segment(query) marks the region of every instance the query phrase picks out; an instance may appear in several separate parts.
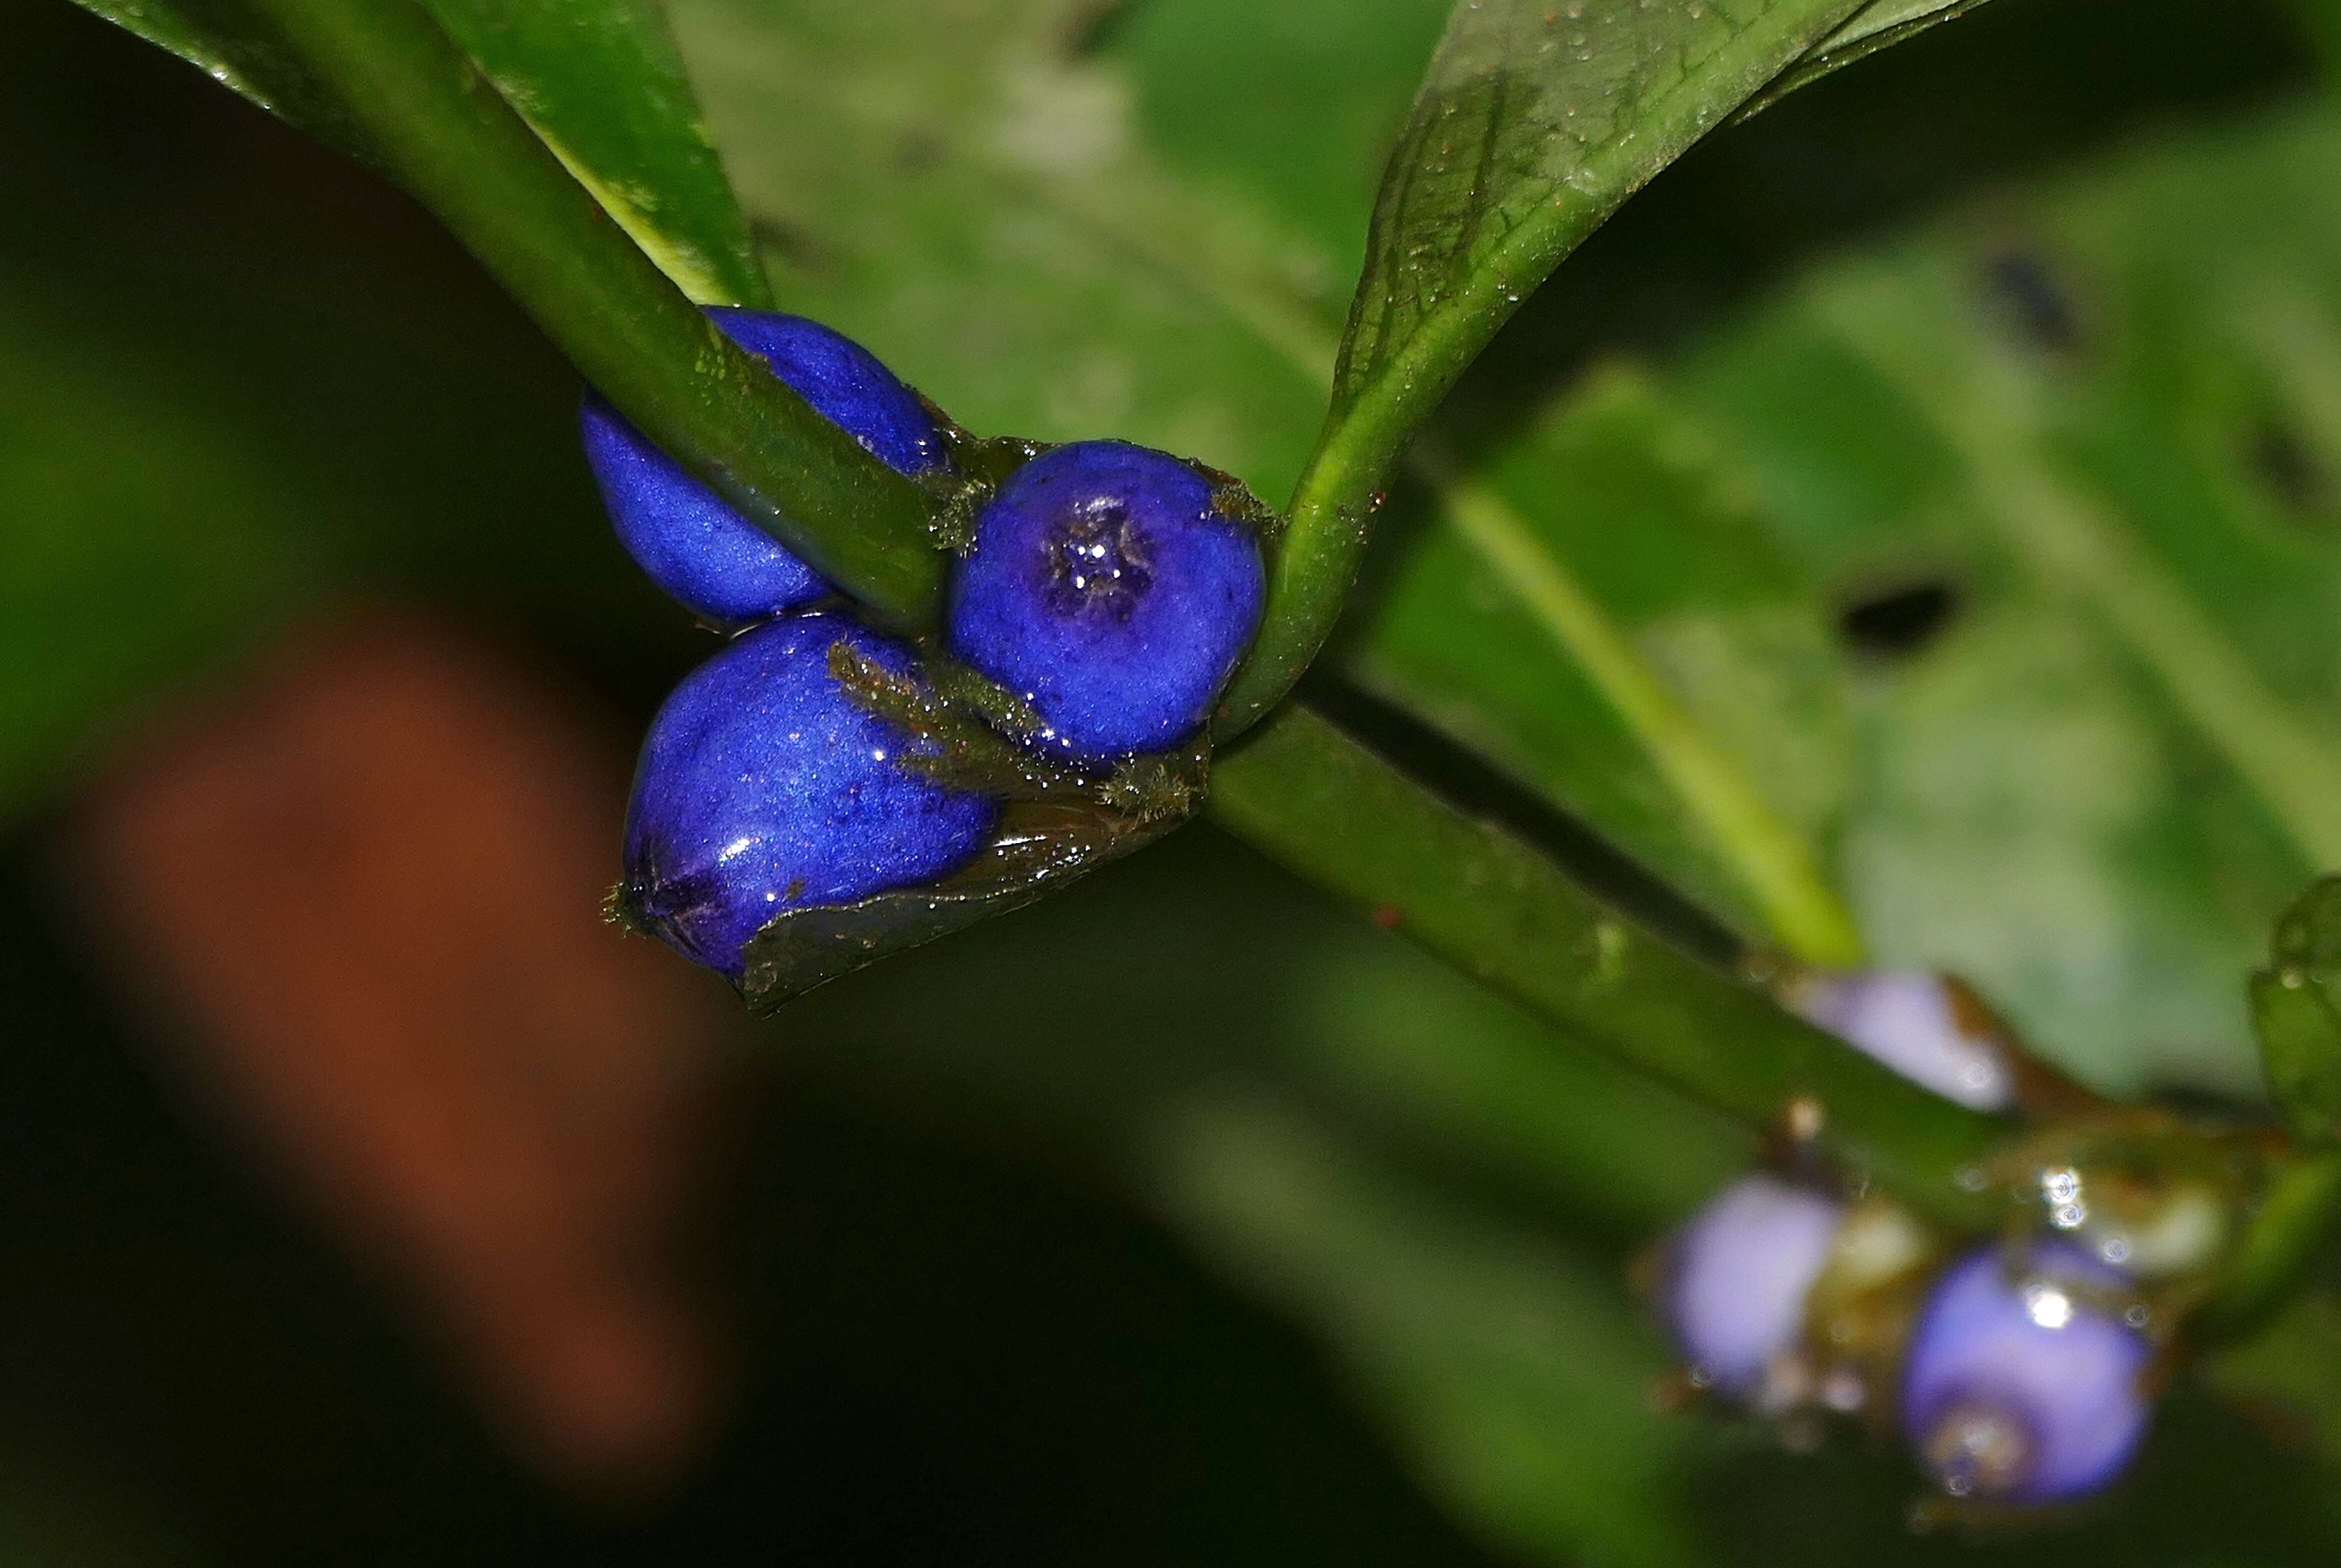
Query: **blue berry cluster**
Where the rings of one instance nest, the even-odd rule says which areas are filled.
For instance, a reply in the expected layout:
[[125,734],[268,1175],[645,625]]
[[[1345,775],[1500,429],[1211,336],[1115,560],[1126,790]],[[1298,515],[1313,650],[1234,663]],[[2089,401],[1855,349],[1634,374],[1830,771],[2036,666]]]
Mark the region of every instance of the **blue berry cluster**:
[[[676,687],[654,719],[640,756],[626,824],[618,904],[628,918],[696,962],[739,979],[749,941],[774,917],[794,909],[840,904],[947,876],[974,858],[999,828],[1001,801],[949,781],[933,742],[878,712],[842,680],[841,656],[913,684],[922,680],[920,653],[861,624],[814,571],[657,447],[590,389],[580,411],[583,446],[620,543],[658,586],[715,626],[739,634]],[[1109,772],[1133,755],[1171,748],[1199,731],[1256,631],[1265,595],[1265,571],[1253,531],[1221,509],[1220,483],[1185,461],[1117,441],[1055,447],[1019,467],[977,513],[968,550],[953,567],[942,644],[947,655],[999,684],[1038,718],[1022,741],[1042,764]],[[911,478],[949,478],[951,444],[934,410],[859,344],[803,317],[719,307],[708,313],[722,331],[881,460]]]
[[[1881,1197],[1850,1201],[1807,1171],[1746,1176],[1716,1196],[1669,1238],[1661,1256],[1657,1304],[1697,1383],[1753,1412],[1789,1420],[1818,1409],[1861,1414],[1900,1435],[1915,1463],[1946,1495],[1963,1503],[2033,1507],[2071,1502],[2108,1487],[2127,1468],[2150,1422],[2147,1283],[2181,1261],[2147,1255],[2137,1237],[2170,1231],[2192,1199],[2185,1191],[2162,1204],[2152,1226],[2093,1227],[2081,1204],[2049,1192],[2047,1233],[1953,1252],[1917,1220]],[[1792,1004],[1908,1077],[1981,1109],[2009,1108],[2014,1047],[1956,984],[1927,974],[1805,976],[1788,994]],[[2050,1171],[2045,1180],[2079,1183],[2076,1172]]]

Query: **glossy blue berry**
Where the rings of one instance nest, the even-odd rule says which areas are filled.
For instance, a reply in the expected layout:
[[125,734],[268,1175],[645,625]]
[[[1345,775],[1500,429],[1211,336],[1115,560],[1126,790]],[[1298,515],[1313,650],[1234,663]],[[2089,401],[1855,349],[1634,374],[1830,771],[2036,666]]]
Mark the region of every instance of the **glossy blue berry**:
[[1946,1097],[1980,1111],[2003,1111],[2013,1106],[2016,1087],[2003,1054],[1990,1036],[1974,1027],[1941,975],[1921,972],[1870,972],[1817,977],[1808,982],[1795,1000],[1798,1012],[1908,1079]]
[[2074,1499],[2103,1488],[2119,1476],[2147,1427],[2151,1405],[2139,1383],[2151,1353],[2147,1339],[2105,1303],[2124,1288],[2124,1276],[2068,1243],[2045,1240],[2014,1260],[1997,1247],[1985,1246],[1957,1262],[1936,1280],[1913,1329],[1902,1377],[1899,1419],[1918,1462],[1954,1497],[2037,1505]]
[[[714,622],[742,625],[807,604],[829,592],[829,585],[808,566],[653,444],[590,388],[580,409],[583,446],[615,532],[631,556],[671,596]],[[890,466],[912,476],[939,467],[945,462],[942,431],[922,402],[867,350],[828,327],[800,316],[713,306],[707,313],[730,339],[767,361],[776,376]]]
[[1758,1394],[1774,1363],[1795,1349],[1802,1336],[1808,1296],[1828,1261],[1844,1211],[1840,1203],[1765,1174],[1740,1179],[1713,1198],[1677,1233],[1668,1250],[1663,1313],[1679,1351],[1697,1376],[1729,1395],[1748,1399]]
[[744,944],[775,914],[791,908],[837,904],[941,876],[962,864],[984,844],[999,815],[995,801],[934,783],[902,765],[916,739],[857,703],[831,673],[830,648],[842,640],[892,672],[909,667],[909,650],[836,613],[813,613],[776,620],[742,634],[689,674],[671,694],[652,724],[640,757],[625,827],[621,904],[637,922],[693,961],[737,976]]
[[1257,630],[1265,594],[1265,571],[1250,530],[1213,509],[1214,484],[1190,464],[1166,454],[1121,442],[1089,442],[1056,448],[1018,469],[978,516],[972,551],[957,565],[951,586],[947,624],[951,649],[962,661],[1029,702],[1047,725],[1039,744],[1071,762],[1095,764],[1176,744],[1200,726]]

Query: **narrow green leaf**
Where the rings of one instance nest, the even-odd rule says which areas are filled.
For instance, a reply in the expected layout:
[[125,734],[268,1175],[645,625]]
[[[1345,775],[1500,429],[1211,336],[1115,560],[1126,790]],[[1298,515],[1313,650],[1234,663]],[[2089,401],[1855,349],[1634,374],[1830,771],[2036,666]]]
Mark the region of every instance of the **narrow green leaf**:
[[283,43],[260,10],[244,0],[80,0],[89,10],[195,65],[219,83],[313,135],[380,169],[382,163],[378,151],[328,85],[320,82]]
[[1795,91],[1886,47],[1977,9],[1985,0],[1874,0],[1820,42],[1738,111],[1738,119],[1752,115]]
[[1329,633],[1356,570],[1376,490],[1386,483],[1400,449],[1530,290],[1629,195],[1858,9],[1861,0],[1732,0],[1693,5],[1645,6],[1637,0],[1468,0],[1455,9],[1386,175],[1336,375],[1332,404],[1291,508],[1292,526],[1276,572],[1266,632],[1227,707],[1229,725],[1240,728],[1285,691]]
[[[684,291],[700,303],[769,304],[769,291],[656,0],[420,0],[601,204]],[[84,0],[96,13],[193,63],[231,89],[377,168],[392,165],[336,89],[290,50],[262,6],[241,0]]]
[[818,413],[757,357],[732,344],[622,231],[430,17],[407,0],[255,0],[288,50],[333,90],[395,176],[420,198],[623,414],[828,579],[882,618],[906,628],[931,624],[940,614],[942,564],[931,530],[931,497]]
[[1702,432],[1644,375],[1618,367],[1562,400],[1474,474],[1446,477],[1435,522],[1400,544],[1342,651],[1345,668],[1586,820],[1740,928],[1818,964],[1858,963],[1861,943],[1824,869],[1850,768],[1844,683],[1824,609],[1749,507],[1745,482],[1730,473]]
[[633,239],[696,303],[769,305],[772,297],[745,224],[703,122],[658,0],[423,0],[432,13]]
[[2251,997],[2254,1022],[2270,1094],[2296,1132],[2305,1137],[2329,1140],[2341,1134],[2341,876],[2327,875],[2308,887],[2276,921],[2270,941],[2270,964],[2252,976]]

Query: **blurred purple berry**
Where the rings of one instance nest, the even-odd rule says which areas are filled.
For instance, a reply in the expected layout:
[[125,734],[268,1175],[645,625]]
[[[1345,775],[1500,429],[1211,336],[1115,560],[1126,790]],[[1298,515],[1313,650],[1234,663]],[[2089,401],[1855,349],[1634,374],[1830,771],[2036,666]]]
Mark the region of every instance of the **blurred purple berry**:
[[1826,1197],[1765,1174],[1740,1179],[1713,1198],[1678,1232],[1669,1246],[1664,1315],[1683,1356],[1696,1373],[1727,1393],[1746,1399],[1758,1393],[1773,1362],[1798,1343],[1803,1326],[1808,1295],[1828,1260],[1844,1206]]
[[2015,1087],[2000,1053],[1990,1040],[1966,1031],[1947,982],[1932,973],[1879,973],[1846,974],[1809,980],[1796,999],[1798,1011],[1812,1023],[1833,1033],[1913,1082],[1955,1102],[1980,1110],[2001,1111],[2012,1105]]
[[1904,1433],[1919,1464],[1953,1497],[2040,1505],[2074,1499],[2100,1490],[2119,1476],[2147,1427],[2151,1405],[2139,1383],[2151,1353],[2147,1340],[2101,1303],[2104,1293],[2122,1291],[2126,1277],[2067,1243],[2044,1240],[2016,1260],[1997,1245],[1980,1248],[1954,1263],[1936,1280],[1912,1332],[1903,1373],[1899,1412]]
[[[814,571],[648,440],[596,392],[588,388],[580,411],[583,446],[614,530],[629,554],[670,596],[711,620],[729,625],[744,624],[808,604],[831,591]],[[801,316],[712,306],[706,313],[732,342],[763,358],[779,378],[890,467],[914,476],[945,463],[941,430],[925,405],[873,355],[844,335]]]

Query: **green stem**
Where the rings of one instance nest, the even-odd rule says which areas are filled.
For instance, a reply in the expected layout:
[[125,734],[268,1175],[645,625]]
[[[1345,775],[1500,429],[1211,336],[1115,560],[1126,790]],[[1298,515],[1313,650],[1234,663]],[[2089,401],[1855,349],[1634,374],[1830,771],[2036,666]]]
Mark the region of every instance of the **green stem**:
[[2213,1295],[2192,1325],[2198,1337],[2214,1341],[2237,1338],[2261,1325],[2289,1299],[2314,1258],[2334,1234],[2336,1213],[2341,1213],[2341,1151],[2326,1145],[2287,1156],[2271,1181]]
[[1916,1208],[1963,1228],[1988,1224],[1999,1205],[1962,1181],[2006,1134],[2005,1124],[1929,1094],[1776,1006],[1760,993],[1695,963],[1594,902],[1546,857],[1515,837],[1443,802],[1300,704],[1288,704],[1217,763],[1209,809],[1213,820],[1296,873],[1375,914],[1380,920],[1576,1037],[1710,1107],[1757,1127],[1775,1126],[1791,1102],[1807,1098],[1822,1109],[1820,1141],[1854,1171],[1883,1182]]
[[892,624],[930,624],[939,613],[943,562],[929,534],[930,502],[918,487],[875,458],[718,331],[577,182],[487,79],[412,0],[253,0],[304,65],[334,92],[393,173],[455,235],[603,394],[641,429],[832,583]]

